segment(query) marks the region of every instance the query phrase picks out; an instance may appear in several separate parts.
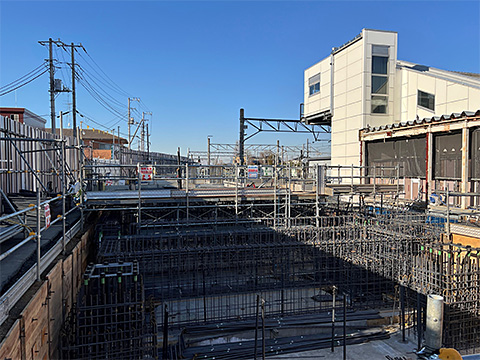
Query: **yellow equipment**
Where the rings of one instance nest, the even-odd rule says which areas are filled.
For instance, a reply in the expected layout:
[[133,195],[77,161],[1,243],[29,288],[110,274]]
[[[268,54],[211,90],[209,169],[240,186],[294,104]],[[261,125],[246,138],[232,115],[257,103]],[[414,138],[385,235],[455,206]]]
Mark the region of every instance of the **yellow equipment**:
[[446,360],[462,360],[462,356],[454,349],[450,348],[441,348],[439,354],[439,359]]

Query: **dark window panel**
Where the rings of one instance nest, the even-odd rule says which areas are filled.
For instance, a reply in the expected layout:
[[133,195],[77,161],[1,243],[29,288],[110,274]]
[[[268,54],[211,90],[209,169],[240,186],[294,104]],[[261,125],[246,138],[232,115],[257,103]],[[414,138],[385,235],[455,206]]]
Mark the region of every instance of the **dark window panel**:
[[418,105],[431,110],[434,111],[435,105],[435,95],[431,94],[418,90]]
[[387,74],[388,62],[388,58],[386,57],[373,56],[372,59],[372,74],[382,74],[386,75]]
[[388,77],[382,76],[372,76],[372,93],[377,94],[387,94],[388,84]]

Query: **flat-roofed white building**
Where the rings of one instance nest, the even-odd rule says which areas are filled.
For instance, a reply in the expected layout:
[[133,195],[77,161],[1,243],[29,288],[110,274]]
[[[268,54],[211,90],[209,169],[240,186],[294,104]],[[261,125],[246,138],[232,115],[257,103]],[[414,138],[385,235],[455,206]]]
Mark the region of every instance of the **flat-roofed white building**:
[[304,71],[304,97],[303,118],[306,123],[320,123],[331,122],[331,165],[362,165],[362,149],[359,137],[359,130],[428,117],[438,116],[471,110],[475,111],[480,108],[480,75],[474,74],[442,70],[397,59],[397,32],[363,29],[361,33],[345,44],[332,50],[329,56]]

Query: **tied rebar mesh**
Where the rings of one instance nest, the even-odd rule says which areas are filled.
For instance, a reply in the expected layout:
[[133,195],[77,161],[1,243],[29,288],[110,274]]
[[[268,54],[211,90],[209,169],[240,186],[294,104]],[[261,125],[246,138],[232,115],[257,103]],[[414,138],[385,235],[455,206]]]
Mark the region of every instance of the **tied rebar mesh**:
[[156,326],[153,318],[146,310],[147,306],[145,301],[142,280],[136,262],[89,265],[84,276],[84,282],[79,294],[77,304],[66,323],[65,335],[63,341],[63,359],[131,359],[154,358],[156,354]]
[[265,313],[266,317],[298,315],[331,311],[333,286],[348,296],[348,309],[375,308],[394,308],[400,305],[400,294],[403,290],[404,316],[408,329],[418,336],[420,344],[425,327],[425,295],[433,293],[445,296],[444,344],[468,352],[474,352],[480,342],[479,325],[479,281],[478,249],[448,243],[443,236],[443,224],[427,216],[404,212],[379,214],[375,216],[357,215],[335,215],[318,217],[318,226],[294,226],[276,230],[266,227],[219,226],[205,229],[181,227],[147,235],[124,235],[106,230],[98,244],[99,261],[111,263],[138,261],[146,295],[153,297],[160,306],[154,311],[158,324],[164,321],[163,307],[166,303],[169,310],[168,324],[171,329],[232,321],[250,321],[255,318],[257,293],[265,300]]

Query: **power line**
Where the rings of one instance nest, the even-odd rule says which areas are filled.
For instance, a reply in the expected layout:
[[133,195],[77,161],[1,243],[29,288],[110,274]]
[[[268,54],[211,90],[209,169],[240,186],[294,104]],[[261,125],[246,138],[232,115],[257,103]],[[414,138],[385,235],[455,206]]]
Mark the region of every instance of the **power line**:
[[47,69],[46,69],[34,77],[22,83],[15,87],[8,90],[1,91],[1,88],[0,91],[0,96],[3,96],[24,86],[28,84],[38,78],[42,75],[46,73],[49,70]]
[[[111,88],[119,93],[119,95],[124,95],[122,96],[130,97],[131,95],[125,91],[112,80],[101,68],[90,55],[86,50],[84,47],[83,49],[85,53],[92,61],[104,76],[104,79],[112,85]],[[101,77],[103,76],[100,73],[96,71],[92,65],[88,64],[87,60],[79,53],[80,57],[85,60],[85,61],[92,69],[94,71]]]
[[46,68],[45,63],[43,63],[28,73],[24,75],[18,79],[12,82],[1,87],[0,90],[1,93],[6,94],[19,88],[20,87],[25,85],[34,80],[40,76],[47,71],[48,71],[48,68]]
[[126,106],[120,101],[116,99],[111,95],[104,90],[104,86],[101,86],[104,84],[99,84],[95,79],[95,78],[90,75],[81,65],[77,65],[77,67],[81,69],[82,73],[82,74],[85,78],[85,81],[88,78],[96,85],[99,90],[103,92],[104,96],[110,99],[112,103],[114,103],[121,108],[125,108],[126,110]]
[[79,74],[81,73],[77,71],[76,78],[85,90],[102,106],[108,111],[114,115],[118,117],[123,117],[121,110],[115,108],[104,99],[101,94],[99,94],[97,90],[83,77]]

